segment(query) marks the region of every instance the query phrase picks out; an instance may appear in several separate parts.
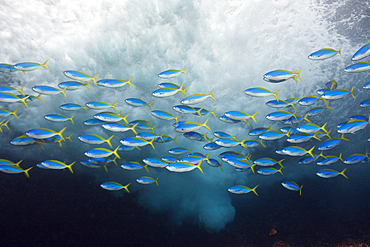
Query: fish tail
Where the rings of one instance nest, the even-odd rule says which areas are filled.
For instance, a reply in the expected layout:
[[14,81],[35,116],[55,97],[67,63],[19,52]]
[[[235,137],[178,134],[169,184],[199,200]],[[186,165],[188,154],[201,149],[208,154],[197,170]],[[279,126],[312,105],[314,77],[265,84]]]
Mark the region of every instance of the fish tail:
[[135,127],[139,124],[139,122],[137,123],[131,127],[131,130],[137,135],[138,134],[136,130],[135,131]]
[[176,142],[177,135],[173,138],[171,139],[176,143],[174,144],[178,145],[177,140]]
[[222,170],[223,172],[223,166],[222,168],[223,160],[220,165],[221,172]]
[[8,127],[9,119],[4,123],[3,122],[2,126],[5,126],[6,129],[9,130],[10,130],[9,125]]
[[347,168],[346,168],[341,172],[339,173],[344,176],[344,177],[348,179],[348,177],[343,173],[345,172]]
[[62,90],[60,92],[64,95],[62,96],[67,97],[65,93],[65,92],[68,88],[68,86],[66,87]]
[[294,101],[291,103],[287,103],[292,106],[296,113],[296,109],[294,103],[296,102]]
[[[302,68],[294,72],[294,73],[300,80],[301,82],[302,80],[299,74],[300,73]],[[293,76],[293,78],[294,78],[294,77]],[[297,80],[297,82],[298,82],[298,81]]]
[[88,112],[86,104],[84,107],[83,105],[83,109],[87,112]]
[[30,178],[29,173],[28,174],[29,170],[30,170],[34,167],[31,167],[25,170],[24,171],[25,175],[29,178]]
[[74,114],[68,119],[70,120],[72,124],[74,124],[73,117],[76,115]]
[[349,139],[344,138],[344,133],[343,133],[340,139],[347,141],[349,141]]
[[[208,162],[210,162],[209,158],[210,154],[211,153],[208,153],[205,158]],[[208,132],[207,131],[207,133],[208,133]]]
[[320,133],[318,132],[317,132],[313,135],[313,139],[314,138],[317,140],[321,141],[322,140],[318,137],[316,136]]
[[116,113],[117,111],[115,107],[119,102],[118,101],[112,105],[111,106],[115,111]]
[[132,183],[130,183],[128,184],[124,186],[123,186],[125,190],[129,193],[131,192],[128,190],[128,186]]
[[250,164],[251,171],[252,169],[253,174],[255,174],[254,167],[256,164],[255,163],[251,165]]
[[74,173],[72,169],[72,167],[75,163],[77,161],[72,162],[70,165],[66,165],[72,174]]
[[215,118],[217,118],[215,114],[216,113],[214,113],[217,108],[214,109],[214,110],[210,112],[214,117]]
[[131,81],[133,77],[133,76],[127,81],[125,82],[128,83],[132,88],[133,86],[132,84]]
[[65,126],[64,128],[55,134],[59,135],[61,138],[61,140],[65,141],[65,140],[62,134],[66,128]]
[[47,66],[46,64],[49,60],[50,59],[46,60],[42,66],[48,70],[50,70]]
[[153,109],[151,105],[155,102],[154,101],[150,102],[149,104],[147,104],[152,111]]
[[216,103],[216,101],[212,94],[213,94],[214,90],[213,88],[212,90],[208,96],[211,97]]
[[185,95],[186,98],[186,94],[183,90],[183,86],[184,82],[183,81],[180,87],[179,90],[180,91]]
[[163,138],[163,136],[165,133],[164,131],[160,136],[161,139],[163,143],[165,142]]
[[105,140],[105,143],[106,141],[111,148],[112,148],[111,142],[110,141],[114,136],[113,134],[112,136]]
[[193,154],[192,149],[193,147],[188,150],[189,152],[189,153]]
[[236,137],[240,134],[237,134],[234,136],[231,137],[236,141],[237,141]]
[[290,137],[290,133],[292,129],[293,128],[290,128],[287,133],[284,134],[288,137]]
[[279,100],[277,96],[277,93],[282,89],[277,90],[274,94],[273,92],[273,94],[275,97],[278,103],[279,101]]
[[202,174],[204,174],[202,168],[201,167],[202,161],[196,165],[195,166],[200,170]]
[[207,131],[206,134],[202,135],[202,137],[207,141],[205,142],[209,142],[207,135],[208,133]]
[[44,147],[43,147],[41,142],[37,142],[38,146],[42,149],[44,149]]
[[112,160],[117,167],[118,165],[116,161],[117,157],[116,157],[113,159]]
[[152,146],[153,150],[155,150],[155,148],[153,144],[153,141],[156,139],[154,138],[151,140],[147,142]]
[[94,77],[92,79],[95,85],[97,85],[96,80],[96,78],[101,74],[99,74]]
[[84,84],[82,85],[86,86],[89,91],[91,91],[91,90],[88,84],[89,84],[90,81],[88,81]]
[[262,138],[259,142],[262,146],[266,148],[266,147],[262,141],[264,140]]
[[341,46],[337,52],[341,55]]
[[103,164],[103,166],[106,172],[108,172],[107,165],[108,164]]
[[69,139],[72,144],[72,142],[71,137],[73,133],[71,134],[67,137],[65,138],[68,139]]
[[62,143],[60,143],[64,140],[61,139],[60,140],[56,140],[58,143],[60,147],[62,147]]
[[309,113],[307,112],[305,116],[302,118],[305,120],[309,123],[311,123],[311,121],[307,118]]
[[247,121],[248,120],[242,120],[248,125],[246,126],[250,127]]
[[282,171],[283,167],[282,167],[277,171],[279,172],[284,176],[283,172]]
[[186,76],[186,74],[185,70],[186,64],[181,72],[182,74],[183,72]]
[[41,94],[39,94],[36,98],[40,100],[42,103],[43,101],[41,98]]
[[16,109],[12,112],[10,113],[17,119],[18,119],[18,115],[17,117],[16,113],[19,108]]
[[157,186],[159,186],[158,182],[159,176],[156,180],[155,178],[155,182]]
[[341,152],[338,158],[342,161],[343,161],[342,154]]
[[268,129],[273,130],[275,129],[271,128],[272,124],[272,121],[267,128]]
[[21,160],[18,162],[13,165],[20,167],[19,166],[19,165],[23,160],[24,159]]
[[21,99],[24,105],[28,108],[28,106],[26,102],[26,100],[32,95],[29,95]]
[[350,92],[353,98],[356,100],[355,95],[354,97],[353,91],[354,87],[353,86]]
[[117,158],[121,159],[117,152],[120,146],[119,144],[117,147],[112,153],[114,153]]
[[330,134],[330,133],[332,129],[330,129],[326,134],[326,136],[329,138],[327,139],[331,139]]
[[299,192],[301,197],[301,193],[303,186],[304,185],[300,186]]
[[19,91],[24,97],[25,95],[23,92],[23,90],[24,86],[25,88],[26,82],[21,88],[16,91]]
[[203,117],[201,113],[201,111],[204,109],[202,108],[201,108],[196,111],[200,117]]
[[[248,137],[244,139],[240,142],[240,146],[241,144],[244,148],[248,148],[245,144],[244,142],[246,141]],[[236,140],[236,139],[235,138],[235,140]]]
[[331,91],[334,87],[335,85],[336,87],[337,83],[334,78],[331,80],[332,84],[330,89]]
[[256,189],[259,185],[256,186],[252,189],[251,189],[258,197],[258,192],[257,194]]
[[311,150],[305,151],[312,157],[314,158],[312,159],[316,159],[314,155],[312,153],[313,149],[314,151],[315,146],[310,149]]
[[152,132],[153,134],[154,132],[154,128],[156,128],[156,126],[154,126],[150,128]]
[[257,110],[253,115],[250,116],[254,121],[256,124],[257,122],[255,118],[255,116],[258,112]]
[[203,126],[209,130],[211,130],[207,125],[207,123],[209,119],[208,119],[201,125]]
[[128,122],[126,118],[127,118],[127,116],[131,113],[127,113],[124,117],[121,118],[126,122],[124,123],[128,124]]
[[145,170],[149,173],[148,166],[149,165],[145,165],[143,166]]
[[179,90],[180,91],[184,94],[185,98],[187,95],[186,94],[186,90],[190,87],[183,88],[183,86],[184,82],[183,82],[180,87]]
[[326,131],[325,127],[327,123],[327,122],[320,128],[324,131],[326,132],[324,133],[328,133],[328,131]]
[[178,116],[174,118],[176,122],[177,125],[178,123],[178,119],[181,115],[182,114],[178,115]]
[[323,151],[321,151],[321,152],[318,156],[322,157],[322,158],[326,159],[326,157],[327,156],[323,155]]
[[279,161],[278,160],[278,164],[283,168],[284,168],[282,164],[282,160],[283,161],[285,160],[283,159]]

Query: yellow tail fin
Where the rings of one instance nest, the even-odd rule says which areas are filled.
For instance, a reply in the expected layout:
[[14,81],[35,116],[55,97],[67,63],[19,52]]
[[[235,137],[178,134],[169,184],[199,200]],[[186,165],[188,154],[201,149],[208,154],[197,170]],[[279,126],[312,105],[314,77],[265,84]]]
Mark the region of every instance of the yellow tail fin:
[[260,185],[255,186],[253,189],[251,189],[258,197],[257,191],[256,193],[256,188]]
[[74,165],[76,161],[72,162],[70,165],[66,165],[66,166],[70,171],[72,174],[74,173],[72,169],[72,165]]
[[96,78],[101,74],[99,74],[94,77],[92,79],[95,85],[97,85],[96,80]]
[[185,70],[186,64],[181,72],[182,74],[183,72],[186,76],[186,74]]
[[48,70],[50,70],[47,66],[46,64],[49,60],[50,59],[46,60],[42,66]]
[[106,141],[111,148],[112,148],[111,142],[110,141],[114,136],[113,134],[112,136],[105,140],[105,143]]
[[213,94],[214,90],[213,88],[211,92],[208,96],[211,97],[216,103],[216,101],[212,94]]
[[211,130],[207,125],[208,119],[201,125],[203,126],[209,130]]
[[115,111],[116,113],[117,111],[115,107],[118,103],[119,102],[117,102],[112,105],[111,106]]
[[119,144],[116,149],[113,151],[111,152],[114,153],[117,158],[121,159],[117,152],[120,146]]
[[128,190],[128,186],[132,183],[130,183],[128,184],[124,186],[123,186],[125,190],[129,193],[131,192]]
[[25,175],[29,178],[30,178],[28,171],[32,169],[34,167],[31,167],[25,170],[24,171]]
[[125,82],[130,85],[132,88],[133,86],[131,83],[131,81],[133,77],[132,77],[127,81]]

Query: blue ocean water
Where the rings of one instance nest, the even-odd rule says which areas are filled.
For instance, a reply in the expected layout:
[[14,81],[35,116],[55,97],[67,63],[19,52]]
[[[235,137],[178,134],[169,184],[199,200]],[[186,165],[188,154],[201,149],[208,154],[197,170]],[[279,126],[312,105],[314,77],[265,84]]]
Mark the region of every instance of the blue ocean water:
[[[78,141],[77,135],[92,133],[108,138],[112,133],[98,126],[85,126],[82,122],[93,117],[97,110],[79,111],[74,118],[75,124],[46,121],[44,115],[54,113],[72,115],[60,109],[59,105],[72,102],[83,105],[87,102],[99,100],[112,104],[118,101],[117,110],[129,115],[129,120],[141,119],[148,120],[152,117],[148,107],[136,108],[125,103],[124,99],[135,97],[148,102],[155,101],[152,108],[176,114],[171,107],[180,103],[184,96],[180,93],[168,98],[156,98],[151,95],[161,82],[184,83],[188,95],[199,93],[208,94],[213,88],[216,102],[208,99],[195,106],[215,111],[217,118],[230,110],[240,110],[252,114],[257,111],[257,124],[250,120],[250,128],[243,123],[228,124],[210,116],[208,124],[212,131],[224,131],[243,140],[251,129],[270,124],[265,115],[276,110],[264,104],[274,97],[257,98],[244,95],[244,90],[251,87],[264,87],[274,92],[280,89],[279,99],[312,95],[334,77],[339,87],[349,90],[353,87],[356,100],[350,97],[329,103],[334,109],[309,119],[321,126],[325,122],[336,138],[336,125],[356,114],[369,115],[367,108],[360,108],[359,103],[366,98],[368,93],[362,86],[369,81],[368,72],[353,74],[344,72],[344,68],[353,63],[350,58],[362,45],[369,42],[369,1],[262,1],[254,0],[225,2],[203,1],[153,1],[147,2],[87,1],[4,1],[0,10],[0,35],[2,42],[0,49],[0,63],[38,62],[42,64],[48,59],[49,71],[43,68],[27,72],[0,73],[1,84],[19,88],[25,84],[25,94],[35,94],[31,87],[41,85],[57,87],[58,83],[70,80],[62,74],[66,70],[77,70],[99,78],[132,79],[133,86],[113,89],[95,86],[90,82],[91,92],[85,88],[66,92],[67,99],[61,95],[41,96],[43,103],[37,100],[30,102],[28,109],[18,103],[1,103],[0,108],[11,110],[20,107],[17,113],[19,120],[8,116],[10,129],[0,133],[0,158],[16,161],[23,159],[22,168],[34,167],[30,172],[30,180],[23,175],[1,174],[1,207],[3,214],[0,235],[4,244],[20,245],[28,241],[33,245],[85,244],[93,245],[104,241],[107,245],[121,244],[125,246],[144,244],[171,246],[207,246],[271,246],[280,239],[291,246],[328,245],[369,234],[368,193],[368,164],[345,165],[341,161],[326,168],[342,171],[345,167],[348,180],[341,176],[330,179],[319,178],[315,173],[322,168],[314,164],[298,165],[299,158],[277,155],[274,150],[290,145],[285,139],[277,141],[265,141],[266,147],[230,149],[252,155],[252,160],[262,157],[269,157],[279,160],[284,158],[284,175],[263,176],[258,174],[235,172],[234,168],[225,163],[222,170],[202,163],[203,175],[197,170],[187,173],[172,173],[165,169],[149,168],[150,172],[124,170],[113,164],[108,164],[108,173],[102,168],[92,170],[78,164],[87,157],[83,153],[95,146]],[[42,150],[36,145],[22,147],[10,145],[9,141],[32,128],[47,128],[58,131],[66,126],[65,136],[72,134],[72,142],[45,144]],[[355,134],[346,134],[348,140],[324,155],[365,153],[369,144],[366,140],[370,133],[367,128]],[[128,161],[141,162],[144,157],[164,157],[177,144],[171,143],[155,143],[155,151],[149,146],[129,152],[120,152],[119,164]],[[172,122],[153,118],[156,133],[177,136],[178,146],[207,154],[202,142],[190,141],[172,129]],[[277,69],[294,71],[301,68],[302,83],[291,80],[281,83],[268,83],[261,78],[266,72]],[[69,163],[77,161],[73,168],[74,172],[45,170],[34,166],[46,159],[56,159]],[[307,59],[310,53],[325,47],[342,50],[342,54],[321,62]],[[226,190],[237,183],[252,187],[258,184],[258,197],[251,193],[244,195],[232,195]],[[132,193],[104,191],[99,185],[107,181],[115,181],[123,184],[132,183],[129,188]],[[186,64],[186,74],[169,80],[158,78],[158,74],[167,69],[182,69]],[[281,182],[292,180],[303,186],[302,196],[281,186]],[[137,184],[134,179],[145,174],[158,179],[159,186]],[[130,132],[116,134],[112,141],[114,148],[122,138],[132,136]],[[204,122],[208,117],[184,116],[179,119]],[[300,146],[307,148],[319,145],[318,141],[312,140]],[[229,149],[211,151],[210,157],[219,160],[218,154]],[[297,106],[298,115],[304,114],[310,107]],[[277,235],[269,236],[270,229],[277,229]],[[284,126],[279,123],[273,123],[276,129]]]

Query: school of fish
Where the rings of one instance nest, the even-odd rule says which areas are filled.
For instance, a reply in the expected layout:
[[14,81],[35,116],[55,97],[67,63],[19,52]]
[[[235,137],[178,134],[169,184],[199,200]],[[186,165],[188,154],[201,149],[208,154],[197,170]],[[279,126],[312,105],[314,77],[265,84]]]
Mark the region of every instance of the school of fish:
[[[215,102],[214,90],[191,95],[185,94],[188,88],[171,82],[171,78],[186,77],[185,67],[181,70],[173,69],[165,70],[157,75],[164,80],[152,94],[154,100],[148,103],[138,98],[131,97],[124,100],[126,104],[135,107],[149,107],[148,120],[130,119],[130,113],[123,114],[115,108],[124,102],[89,101],[82,105],[67,102],[58,107],[66,114],[48,114],[43,116],[46,120],[56,122],[67,122],[63,128],[47,129],[42,127],[34,129],[24,130],[24,135],[14,137],[8,145],[20,146],[37,145],[41,148],[49,143],[57,143],[61,146],[67,139],[72,142],[72,134],[77,135],[78,140],[92,146],[83,154],[88,158],[79,161],[75,160],[68,162],[57,160],[41,160],[35,166],[39,169],[67,169],[74,174],[72,167],[78,163],[92,169],[103,169],[108,173],[108,165],[114,164],[126,170],[144,170],[143,175],[150,174],[150,169],[166,168],[169,172],[187,172],[197,169],[203,174],[202,164],[206,163],[212,167],[220,167],[219,171],[223,173],[223,163],[234,167],[236,172],[245,172],[269,176],[279,173],[284,177],[284,158],[277,160],[270,157],[254,157],[252,147],[266,148],[264,142],[285,139],[289,144],[272,151],[280,155],[299,156],[298,164],[309,164],[316,161],[317,166],[328,166],[340,161],[348,165],[368,162],[370,153],[353,154],[345,158],[339,153],[335,155],[325,155],[325,151],[333,149],[343,141],[351,141],[345,134],[353,134],[367,127],[370,122],[369,116],[355,115],[349,118],[347,122],[337,124],[337,137],[333,138],[333,133],[325,128],[327,123],[320,126],[311,121],[310,117],[334,108],[329,106],[331,100],[343,100],[347,95],[356,99],[352,89],[339,88],[335,79],[325,84],[325,88],[317,90],[318,95],[304,96],[297,98],[279,99],[278,94],[280,90],[274,92],[262,87],[248,88],[243,92],[249,97],[265,97],[272,96],[276,99],[265,102],[269,108],[281,108],[266,115],[266,119],[272,122],[269,125],[251,129],[246,137],[238,138],[222,131],[213,131],[213,137],[207,136],[211,130],[207,124],[212,119],[216,119],[216,107],[212,110],[203,108],[198,105],[209,98]],[[0,109],[0,132],[11,131],[11,121],[23,121],[17,116],[17,111],[27,111],[28,104],[35,100],[42,101],[43,96],[62,94],[65,98],[70,90],[90,90],[91,86],[114,89],[126,86],[135,87],[133,76],[129,80],[119,79],[98,79],[100,73],[93,76],[74,70],[67,70],[62,73],[73,81],[67,81],[51,86],[33,86],[32,90],[38,95],[24,95],[23,90],[25,85],[19,88],[0,84],[0,107],[5,109]],[[120,153],[143,148],[149,145],[154,150],[165,142],[173,142],[175,147],[168,150],[169,155],[162,157],[148,157],[119,164]],[[82,111],[89,112],[90,109],[95,111],[94,117],[83,122],[84,126],[100,126],[112,134],[107,138],[94,134],[68,133],[68,124],[75,124],[73,118]],[[246,113],[237,109],[229,109],[218,118],[226,124],[244,123],[249,129],[249,120],[257,124],[256,117],[258,111]],[[292,79],[297,83],[301,83],[300,68],[293,71],[279,69],[265,73],[262,78],[269,83],[280,83]],[[0,73],[10,73],[20,71],[24,73],[43,68],[48,70],[47,61],[43,63],[25,62],[14,64],[0,64]],[[29,178],[32,167],[22,168],[22,161],[12,161],[0,158],[0,171],[9,174],[24,174]],[[174,97],[179,91],[183,97],[180,104],[172,107],[173,113],[162,110],[152,110],[156,98]],[[341,49],[323,48],[309,55],[308,60],[325,60],[341,54]],[[177,140],[184,137],[195,142],[206,142],[203,148],[208,154],[177,146]],[[252,192],[258,197],[257,188],[258,184],[242,184],[226,188],[230,193],[241,194]],[[112,191],[123,189],[129,193],[129,185],[134,181],[108,181],[101,184],[101,188]],[[163,133],[156,133],[151,117],[169,122],[160,122],[179,133],[172,137]],[[346,168],[341,171],[330,169],[319,169],[316,175],[322,178],[332,178],[341,175],[347,179]],[[343,69],[350,74],[370,70],[370,62],[357,62]],[[352,56],[351,61],[358,61],[370,55],[370,43],[366,43]],[[296,181],[285,181],[280,184],[288,190],[297,191],[301,196],[303,185]],[[137,178],[135,182],[145,185],[153,184],[160,185],[159,177],[142,176]],[[311,106],[322,103],[325,105],[313,107],[303,114],[297,115],[297,106]],[[120,136],[120,144],[114,147],[110,141],[115,136]],[[180,120],[183,113],[194,117],[194,121]],[[370,107],[370,97],[360,103],[360,107]],[[243,147],[242,151],[225,151],[226,148]],[[304,145],[308,140],[314,140],[318,144],[311,146]],[[362,87],[370,90],[370,81]],[[13,106],[20,101],[25,107]],[[214,150],[225,149],[220,153],[214,154]],[[206,128],[207,133],[196,132]],[[272,128],[272,124],[280,127]],[[109,148],[101,147],[108,144]],[[206,120],[199,120],[200,116]],[[88,84],[92,81],[94,85]]]

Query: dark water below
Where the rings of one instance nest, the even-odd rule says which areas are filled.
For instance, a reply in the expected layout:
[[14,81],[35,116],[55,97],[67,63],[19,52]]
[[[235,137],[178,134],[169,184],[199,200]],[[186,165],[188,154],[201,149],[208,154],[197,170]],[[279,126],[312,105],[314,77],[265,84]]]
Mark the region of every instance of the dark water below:
[[[340,177],[329,186],[323,187],[321,181],[311,177],[302,183],[311,185],[303,189],[303,196],[298,198],[293,192],[282,193],[281,187],[270,187],[260,188],[258,201],[251,206],[245,206],[245,197],[236,196],[232,198],[236,211],[235,220],[218,233],[209,232],[192,221],[176,227],[166,215],[151,213],[137,205],[135,192],[116,197],[99,187],[91,174],[71,174],[67,171],[56,171],[33,168],[39,171],[31,174],[31,180],[21,174],[17,175],[0,174],[0,209],[2,213],[0,220],[0,246],[273,246],[274,242],[281,241],[292,246],[330,246],[350,238],[358,238],[369,234],[370,223],[368,210],[369,200],[368,193],[370,186],[364,181],[362,191],[354,191],[349,188],[348,194],[329,194],[346,178]],[[272,228],[278,230],[275,236],[268,236]],[[362,178],[352,177],[353,182]],[[254,196],[252,193],[244,196]]]

